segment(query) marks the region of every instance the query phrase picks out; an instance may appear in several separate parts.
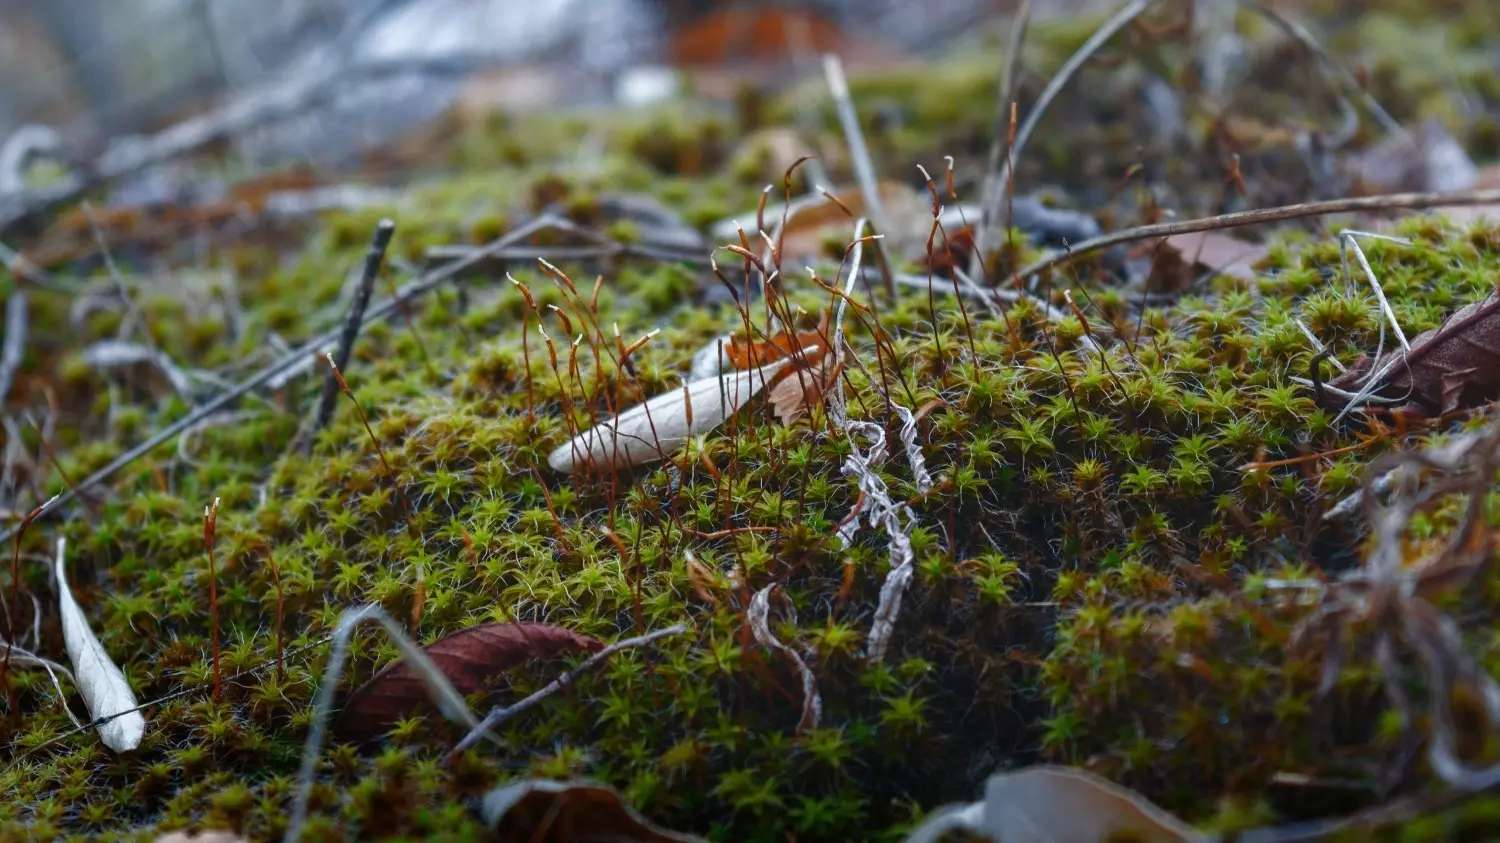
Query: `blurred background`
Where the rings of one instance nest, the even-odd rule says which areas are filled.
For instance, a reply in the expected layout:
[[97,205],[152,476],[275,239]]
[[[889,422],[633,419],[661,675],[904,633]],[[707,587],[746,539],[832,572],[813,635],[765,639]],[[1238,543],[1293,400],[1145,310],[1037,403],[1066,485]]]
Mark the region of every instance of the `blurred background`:
[[[740,2],[689,0],[97,0],[0,0],[0,137],[30,123],[51,125],[74,149],[88,150],[108,138],[153,131],[227,102],[272,96],[292,97],[337,75],[337,91],[296,109],[301,128],[284,125],[270,135],[239,139],[262,157],[333,155],[370,145],[463,101],[513,110],[639,102],[671,97],[680,89],[684,71],[693,74],[696,92],[713,94],[717,76],[778,75],[832,51],[853,67],[876,65],[975,35],[976,23],[996,20],[1015,6],[1014,0],[820,0]],[[1043,0],[1034,11],[1044,16],[1091,4],[1086,0]]]

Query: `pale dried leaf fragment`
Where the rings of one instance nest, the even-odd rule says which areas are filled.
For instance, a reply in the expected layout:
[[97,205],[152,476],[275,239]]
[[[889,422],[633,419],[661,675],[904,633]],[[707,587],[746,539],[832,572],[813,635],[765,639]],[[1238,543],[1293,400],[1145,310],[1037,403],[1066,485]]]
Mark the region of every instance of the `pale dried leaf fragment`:
[[907,843],[934,843],[946,833],[961,830],[978,833],[1003,843],[1104,843],[1111,840],[1130,840],[1136,843],[1206,843],[1208,837],[1136,793],[1080,768],[1042,765],[990,776],[983,800],[936,813],[907,837]]
[[585,464],[597,470],[622,469],[665,457],[680,447],[691,437],[711,432],[764,388],[771,376],[789,361],[784,359],[754,369],[730,372],[718,377],[693,381],[625,411],[612,420],[602,422],[554,449],[548,456],[548,465],[556,471],[566,472]]
[[66,652],[73,669],[76,687],[94,721],[110,718],[99,724],[98,731],[104,744],[118,753],[137,749],[144,734],[145,719],[138,709],[138,703],[122,671],[109,657],[90,627],[67,582],[64,562],[66,541],[59,537],[56,548],[55,574],[59,596],[60,617]]
[[180,830],[168,832],[155,838],[154,843],[244,843],[244,838],[227,829],[208,829],[195,831],[184,831]]
[[803,689],[804,698],[802,714],[798,726],[798,734],[818,726],[821,717],[822,705],[814,673],[800,655],[776,638],[769,626],[770,596],[779,586],[773,583],[757,592],[753,597],[747,613],[747,621],[757,642],[764,646],[780,652],[792,661],[798,673]]

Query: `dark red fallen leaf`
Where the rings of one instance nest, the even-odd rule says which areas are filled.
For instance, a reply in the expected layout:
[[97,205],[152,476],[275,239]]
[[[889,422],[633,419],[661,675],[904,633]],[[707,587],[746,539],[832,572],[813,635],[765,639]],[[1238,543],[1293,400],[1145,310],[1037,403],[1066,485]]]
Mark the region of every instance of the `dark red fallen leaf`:
[[[553,625],[537,623],[489,623],[462,630],[424,647],[427,654],[461,694],[469,694],[482,689],[489,680],[530,660],[599,650],[604,645],[596,639]],[[427,702],[428,696],[417,674],[404,662],[398,660],[385,667],[352,693],[346,702],[333,731],[342,740],[364,741],[378,737],[419,705]]]
[[[1392,358],[1396,364],[1388,369],[1372,394],[1391,399],[1408,398],[1408,408],[1433,416],[1459,409],[1473,408],[1500,398],[1500,294],[1493,292],[1483,299],[1463,307],[1443,324],[1412,339],[1409,352],[1397,351],[1379,364],[1383,370]],[[1362,358],[1328,384],[1350,392],[1360,392],[1372,370],[1372,360]]]

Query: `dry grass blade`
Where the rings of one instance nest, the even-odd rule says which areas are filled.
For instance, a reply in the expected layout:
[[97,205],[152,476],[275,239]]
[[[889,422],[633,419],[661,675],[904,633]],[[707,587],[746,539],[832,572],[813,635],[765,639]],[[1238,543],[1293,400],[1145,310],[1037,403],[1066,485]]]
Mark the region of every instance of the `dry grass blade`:
[[797,671],[802,684],[804,697],[802,714],[798,726],[798,735],[819,725],[822,711],[822,701],[817,689],[816,678],[809,666],[795,651],[775,637],[769,626],[770,596],[780,587],[773,583],[755,594],[747,611],[746,619],[757,642],[781,653],[791,660]]
[[98,725],[99,736],[105,745],[116,752],[128,752],[138,747],[144,734],[146,720],[137,708],[137,701],[122,671],[109,657],[90,627],[67,582],[65,567],[65,539],[58,538],[54,571],[58,589],[60,617],[66,651],[73,670],[77,688],[92,719],[111,718]]
[[442,714],[456,723],[471,728],[478,724],[478,720],[458,692],[428,656],[384,610],[374,605],[364,605],[344,611],[333,633],[332,648],[316,698],[298,779],[298,785],[284,843],[298,843],[307,816],[325,735],[333,708],[339,680],[342,676],[348,656],[349,640],[359,624],[369,621],[376,622],[396,645],[405,663],[415,671],[419,680]]
[[851,156],[856,178],[865,201],[865,208],[879,230],[883,232],[889,230],[889,222],[884,211],[873,163],[860,126],[841,61],[837,55],[830,54],[823,57],[825,74]]
[[4,325],[3,346],[0,346],[0,403],[4,402],[10,391],[15,375],[22,364],[27,336],[28,316],[28,300],[24,291],[14,289],[7,298]]

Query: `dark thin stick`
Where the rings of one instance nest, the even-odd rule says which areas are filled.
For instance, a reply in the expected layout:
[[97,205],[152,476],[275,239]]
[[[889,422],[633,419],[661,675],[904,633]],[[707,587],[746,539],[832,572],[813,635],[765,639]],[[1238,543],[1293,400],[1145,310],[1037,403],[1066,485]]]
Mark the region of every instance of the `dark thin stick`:
[[1459,206],[1500,204],[1500,189],[1445,193],[1437,192],[1391,194],[1314,202],[1237,212],[1205,218],[1137,227],[1107,234],[1071,246],[1069,250],[1040,259],[1021,269],[1018,274],[1025,277],[1047,270],[1080,255],[1100,251],[1115,245],[1152,238],[1262,224],[1302,218],[1350,212],[1407,209],[1425,209]]
[[[394,222],[383,218],[376,227],[367,250],[362,274],[339,339],[339,344],[333,356],[337,371],[346,369],[352,352],[352,348],[359,334],[374,286],[395,228]],[[335,375],[331,370],[326,379],[312,430],[313,436],[325,429],[330,422],[335,411],[339,388]],[[312,437],[304,442],[306,450],[311,448]]]
[[451,760],[475,744],[483,737],[509,720],[535,706],[546,698],[554,695],[573,683],[580,676],[595,669],[615,653],[621,650],[645,645],[665,637],[686,632],[688,626],[680,624],[640,636],[615,642],[592,656],[575,669],[562,675],[548,685],[513,705],[495,708],[457,744],[447,757]]
[[[300,348],[234,386],[115,459],[81,481],[76,489],[71,488],[58,495],[57,505],[67,504],[76,498],[78,492],[105,481],[128,465],[265,384],[290,375],[315,360],[321,349],[338,339],[338,332],[326,332],[304,343]],[[366,320],[383,320],[396,312],[401,302],[429,292],[469,268],[543,230],[556,226],[556,219],[543,215],[457,261],[425,275],[401,288],[397,298],[388,299],[373,307],[366,316]],[[7,528],[0,541],[9,541],[16,535],[17,527]]]

